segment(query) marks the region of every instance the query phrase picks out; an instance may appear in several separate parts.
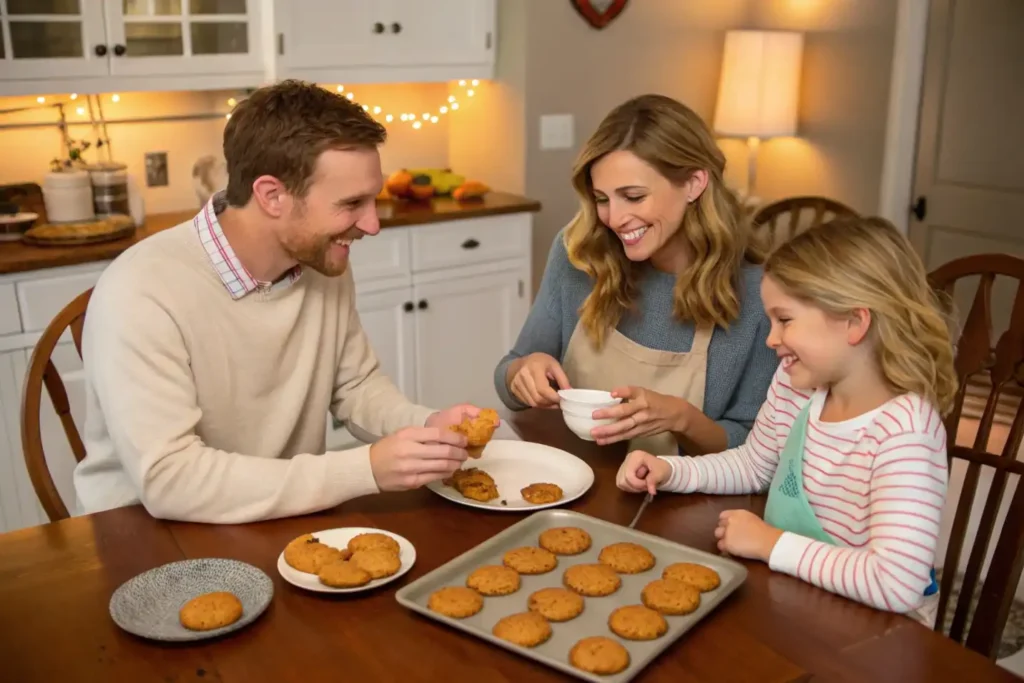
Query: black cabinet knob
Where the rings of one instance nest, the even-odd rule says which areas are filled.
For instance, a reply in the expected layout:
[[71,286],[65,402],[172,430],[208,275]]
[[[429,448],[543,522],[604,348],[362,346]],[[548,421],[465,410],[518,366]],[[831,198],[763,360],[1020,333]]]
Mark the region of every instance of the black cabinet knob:
[[376,22],[373,26],[373,33],[378,34],[383,33],[385,29],[384,24],[380,22]]
[[925,196],[919,196],[910,209],[918,221],[923,221],[927,214],[927,200]]
[[403,310],[406,312],[411,312],[414,310],[414,306],[413,302],[409,301],[410,302],[405,302],[403,305]]
[[461,248],[469,250],[470,249],[474,249],[480,246],[480,242],[473,238],[469,238],[461,244]]
[[113,52],[117,56],[123,56],[126,52],[126,46],[119,44],[114,46]]
[[425,300],[420,300],[418,303],[418,307],[420,310],[424,310],[428,308],[428,302]]
[[108,50],[107,45],[99,44],[94,47],[94,52],[96,56],[101,57],[105,56]]
[[401,24],[397,22],[395,22],[391,24],[391,29],[392,33],[396,34],[401,32],[402,28]]

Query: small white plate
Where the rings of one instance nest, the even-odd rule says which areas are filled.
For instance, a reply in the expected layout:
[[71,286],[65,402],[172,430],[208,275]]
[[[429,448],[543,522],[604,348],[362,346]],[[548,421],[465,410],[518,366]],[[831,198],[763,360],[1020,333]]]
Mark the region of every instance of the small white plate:
[[[467,460],[463,469],[476,468],[488,473],[494,480],[499,492],[499,498],[486,502],[477,501],[466,498],[455,489],[437,481],[427,484],[427,488],[441,496],[457,503],[471,507],[490,510],[513,512],[531,511],[564,505],[580,497],[594,484],[594,472],[586,462],[566,451],[537,443],[521,441],[492,440],[486,446],[480,458]],[[563,490],[563,499],[552,503],[542,504],[530,503],[522,498],[521,489],[533,483],[555,483]]]
[[373,589],[396,580],[411,569],[416,559],[416,552],[412,543],[402,536],[383,529],[359,527],[345,527],[312,532],[314,536],[323,544],[343,550],[352,538],[361,533],[381,533],[389,536],[399,543],[401,567],[394,575],[370,581],[367,585],[351,588],[336,588],[324,585],[316,575],[299,571],[289,565],[285,560],[283,550],[279,556],[277,564],[278,571],[285,580],[298,587],[318,592],[331,593],[355,593]]

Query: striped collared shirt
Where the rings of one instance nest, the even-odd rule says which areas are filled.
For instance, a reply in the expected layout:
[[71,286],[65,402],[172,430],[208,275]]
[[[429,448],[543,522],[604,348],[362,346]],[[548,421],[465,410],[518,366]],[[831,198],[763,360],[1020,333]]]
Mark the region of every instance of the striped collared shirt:
[[255,290],[268,291],[289,286],[299,279],[302,273],[302,266],[295,266],[283,277],[273,283],[262,282],[255,279],[239,260],[223,232],[217,216],[228,206],[223,192],[215,193],[192,221],[205,250],[221,280],[233,299],[237,300]]

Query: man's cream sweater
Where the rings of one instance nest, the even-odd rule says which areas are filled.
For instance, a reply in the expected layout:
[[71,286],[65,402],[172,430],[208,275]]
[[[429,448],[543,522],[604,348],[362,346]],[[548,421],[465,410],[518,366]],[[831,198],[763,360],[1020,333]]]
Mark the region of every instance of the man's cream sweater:
[[159,518],[218,523],[237,523],[301,514],[329,508],[349,499],[378,491],[370,466],[369,446],[324,454],[327,412],[372,434],[388,434],[407,426],[422,426],[432,410],[410,403],[381,371],[357,316],[351,269],[342,277],[328,278],[308,269],[290,287],[254,291],[234,301],[205,252],[191,221],[143,240],[116,259],[101,276],[89,304],[83,339],[86,404],[84,440],[88,455],[73,473],[80,511],[87,513],[140,502]]

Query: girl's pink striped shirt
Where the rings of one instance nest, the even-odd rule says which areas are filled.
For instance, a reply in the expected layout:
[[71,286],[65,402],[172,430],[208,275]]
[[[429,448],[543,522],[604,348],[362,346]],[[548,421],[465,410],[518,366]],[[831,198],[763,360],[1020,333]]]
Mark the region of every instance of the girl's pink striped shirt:
[[771,554],[769,566],[841,595],[888,611],[907,612],[919,607],[930,580],[947,483],[946,432],[940,416],[931,403],[916,394],[905,394],[866,414],[837,424],[818,420],[827,393],[822,390],[811,393],[794,389],[785,370],[780,366],[746,443],[729,451],[698,457],[661,456],[672,465],[672,474],[660,489],[683,493],[744,494],[768,491],[789,432],[802,408],[811,401],[803,467],[803,487],[811,507],[825,531],[838,542],[835,546],[785,531]]

